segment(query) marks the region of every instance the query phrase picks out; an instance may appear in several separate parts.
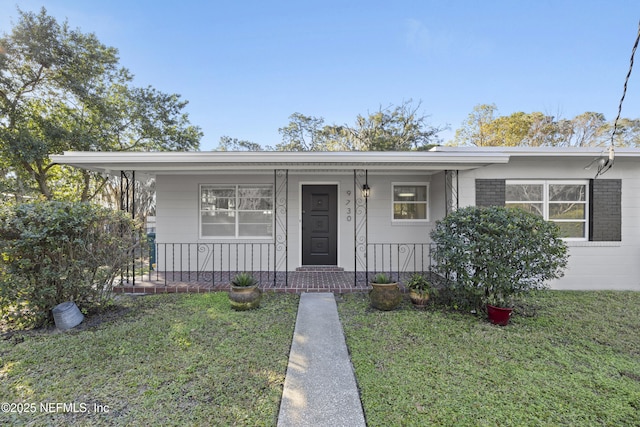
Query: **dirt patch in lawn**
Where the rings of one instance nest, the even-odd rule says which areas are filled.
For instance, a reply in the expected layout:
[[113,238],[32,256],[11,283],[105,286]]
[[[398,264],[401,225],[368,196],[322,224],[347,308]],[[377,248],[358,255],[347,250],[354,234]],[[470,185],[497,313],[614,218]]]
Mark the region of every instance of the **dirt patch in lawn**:
[[[93,308],[84,313],[84,319],[80,324],[69,331],[81,331],[96,327],[100,325],[118,320],[125,316],[129,315],[136,307],[140,306],[138,300],[144,296],[120,295],[114,296],[114,303],[100,307]],[[23,330],[10,330],[7,325],[0,325],[0,339],[15,343],[16,344],[24,341],[25,336],[34,336],[61,333],[65,333],[56,328],[54,324],[51,324],[38,328]]]

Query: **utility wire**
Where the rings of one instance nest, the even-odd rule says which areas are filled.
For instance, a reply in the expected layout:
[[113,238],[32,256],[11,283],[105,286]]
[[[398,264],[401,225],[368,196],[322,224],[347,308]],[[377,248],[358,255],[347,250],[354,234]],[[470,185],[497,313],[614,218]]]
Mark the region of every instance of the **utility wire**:
[[640,21],[639,23],[638,33],[633,47],[630,59],[630,64],[629,68],[624,84],[623,93],[619,105],[617,117],[616,117],[611,138],[611,146],[614,147],[614,138],[616,134],[617,130],[618,122],[620,118],[622,109],[623,102],[625,98],[627,89],[628,82],[631,75],[634,62],[634,58],[636,50],[640,41]]
[[640,21],[639,23],[637,36],[631,53],[629,69],[625,79],[622,96],[619,103],[617,116],[614,122],[613,131],[612,131],[608,158],[602,157],[595,159],[587,168],[597,162],[598,166],[598,169],[596,173],[595,178],[603,174],[613,167],[615,159],[614,147],[615,143],[615,138],[618,128],[618,122],[620,118],[623,104],[626,95],[628,83],[631,75],[634,63],[634,58],[640,39]]

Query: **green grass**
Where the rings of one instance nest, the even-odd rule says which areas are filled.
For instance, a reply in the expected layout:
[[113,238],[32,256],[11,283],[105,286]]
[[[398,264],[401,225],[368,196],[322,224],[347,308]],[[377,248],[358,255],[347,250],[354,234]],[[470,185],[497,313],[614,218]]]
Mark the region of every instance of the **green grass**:
[[[532,297],[506,327],[491,326],[481,317],[431,308],[425,311],[414,310],[406,300],[395,312],[370,310],[367,295],[347,295],[339,299],[339,309],[369,426],[453,425],[458,426],[631,426],[640,425],[640,292],[551,292]],[[285,294],[264,294],[261,309],[242,313],[230,310],[226,292],[200,295],[165,295],[123,298],[107,321],[91,327],[89,317],[80,329],[63,333],[47,331],[19,333],[0,341],[0,403],[38,404],[35,413],[0,413],[0,425],[185,425],[246,426],[275,425],[297,310],[298,296]],[[78,411],[86,404],[86,412],[44,412],[39,404],[75,403]],[[108,413],[95,413],[94,404],[108,407]]]
[[374,426],[634,426],[640,425],[640,292],[569,292],[549,291],[531,298],[526,307],[527,315],[516,313],[507,327],[492,326],[481,316],[448,312],[432,308],[426,311],[417,311],[406,302],[396,311],[382,312],[370,309],[366,295],[347,295],[338,306],[356,375],[368,424]]
[[[177,425],[274,425],[277,417],[299,298],[295,295],[264,294],[261,309],[237,313],[230,309],[226,292],[197,295],[164,295],[141,297],[127,297],[117,304],[125,305],[128,310],[117,318],[93,327],[64,332],[41,332],[21,333],[0,341],[0,402],[38,405],[35,413],[0,413],[0,425]],[[55,409],[53,413],[43,412],[40,403],[76,403],[76,413]],[[94,404],[108,407],[108,413],[94,413]]]

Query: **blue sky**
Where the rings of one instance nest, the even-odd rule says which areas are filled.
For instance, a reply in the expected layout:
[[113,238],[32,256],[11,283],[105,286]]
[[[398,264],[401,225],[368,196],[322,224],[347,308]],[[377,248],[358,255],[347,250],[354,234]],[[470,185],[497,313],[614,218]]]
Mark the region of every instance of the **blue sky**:
[[[19,0],[22,10],[37,11],[43,6],[60,21],[67,18],[71,27],[95,33],[102,43],[119,48],[121,64],[135,74],[135,84],[182,95],[190,104],[186,107],[192,123],[203,128],[202,150],[213,150],[224,135],[272,146],[281,141],[278,129],[287,125],[293,112],[324,118],[328,124],[353,124],[357,115],[411,99],[422,102],[422,111],[435,126],[449,125],[451,130],[440,135],[450,140],[476,104],[495,103],[501,115],[538,111],[568,119],[587,111],[602,112],[609,121],[615,118],[640,18],[639,0],[434,1],[332,1],[209,1],[115,0],[103,1],[69,0]],[[640,118],[640,56],[639,52],[623,109],[623,117]],[[0,31],[7,32],[17,20],[16,0],[0,0]]]

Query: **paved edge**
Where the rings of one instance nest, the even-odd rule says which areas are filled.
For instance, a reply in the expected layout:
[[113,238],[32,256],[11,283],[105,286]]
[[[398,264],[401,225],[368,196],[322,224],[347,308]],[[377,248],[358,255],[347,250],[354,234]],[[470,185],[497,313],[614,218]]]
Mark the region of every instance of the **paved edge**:
[[354,373],[347,349],[342,326],[338,318],[337,305],[333,293],[302,293],[300,300],[278,419],[277,427],[300,426],[347,426],[351,427],[366,426],[363,410],[358,391]]

